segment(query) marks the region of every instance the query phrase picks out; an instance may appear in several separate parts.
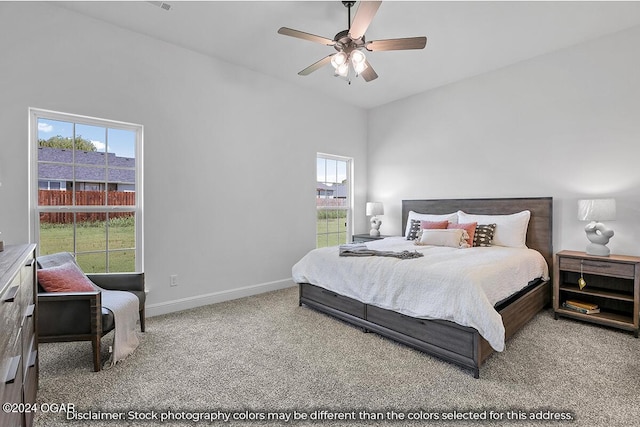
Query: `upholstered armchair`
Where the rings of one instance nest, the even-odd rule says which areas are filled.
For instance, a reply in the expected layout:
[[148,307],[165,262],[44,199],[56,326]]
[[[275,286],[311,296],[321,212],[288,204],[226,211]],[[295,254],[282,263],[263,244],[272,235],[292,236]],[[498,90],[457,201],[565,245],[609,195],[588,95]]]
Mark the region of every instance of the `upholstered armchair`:
[[[145,302],[144,273],[101,273],[85,275],[96,286],[95,290],[76,292],[47,292],[38,282],[38,342],[44,342],[92,341],[94,371],[101,371],[101,338],[115,327],[113,312],[107,308],[102,306],[101,295],[101,290],[110,290],[127,291],[136,295],[139,300],[139,311],[141,332],[145,332]],[[66,252],[37,257],[38,269],[46,269],[60,266],[66,263],[71,262],[77,266],[74,256],[70,253]]]

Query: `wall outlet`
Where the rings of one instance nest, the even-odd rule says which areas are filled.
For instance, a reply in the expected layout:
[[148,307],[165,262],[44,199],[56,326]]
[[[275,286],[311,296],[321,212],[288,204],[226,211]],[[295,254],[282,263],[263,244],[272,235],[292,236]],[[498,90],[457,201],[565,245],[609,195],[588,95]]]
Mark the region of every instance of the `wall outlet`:
[[170,286],[173,287],[177,286],[178,284],[177,275],[170,275]]

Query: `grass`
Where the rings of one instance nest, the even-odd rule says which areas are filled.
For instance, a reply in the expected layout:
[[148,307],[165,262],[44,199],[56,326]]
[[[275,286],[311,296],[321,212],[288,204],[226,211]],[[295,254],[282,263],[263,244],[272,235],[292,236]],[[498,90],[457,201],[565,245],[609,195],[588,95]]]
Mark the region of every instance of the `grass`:
[[342,244],[347,243],[347,230],[345,218],[332,218],[320,219],[317,220],[317,247],[336,246]]
[[[41,223],[40,232],[40,254],[44,255],[63,251],[76,253],[77,262],[86,273],[108,272],[128,272],[135,271],[135,226],[133,217],[128,218],[114,218],[109,221],[96,221],[79,223],[74,237],[74,229],[72,224],[61,224]],[[107,253],[107,228],[108,230],[108,244],[109,249]],[[107,257],[109,267],[107,271]]]
[[[74,252],[74,236],[72,224],[63,224],[41,223],[39,253],[43,255],[59,252],[66,252],[77,253],[76,259],[81,268],[88,273],[107,272],[107,255],[105,251],[107,240],[107,225],[109,238],[109,250],[108,254],[109,272],[126,272],[135,271],[135,227],[133,218],[112,218],[108,224],[104,221],[98,221],[79,223],[76,229],[75,244],[76,248]],[[317,247],[335,246],[346,243],[348,239],[345,218],[318,218],[317,223]]]

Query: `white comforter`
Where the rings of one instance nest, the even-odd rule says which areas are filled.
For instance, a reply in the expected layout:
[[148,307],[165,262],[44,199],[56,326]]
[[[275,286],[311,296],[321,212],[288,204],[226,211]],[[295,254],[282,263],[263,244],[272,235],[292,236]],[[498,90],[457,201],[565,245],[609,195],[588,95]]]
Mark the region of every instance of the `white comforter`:
[[385,239],[366,243],[369,249],[390,251],[415,250],[424,253],[424,257],[409,259],[401,259],[385,257],[339,257],[338,246],[312,250],[292,267],[292,279],[298,283],[311,283],[372,305],[391,310],[416,318],[449,320],[461,325],[475,328],[490,344],[496,351],[504,351],[505,332],[501,316],[494,308],[495,304],[523,288],[532,280],[540,277],[548,279],[548,268],[544,258],[536,250],[494,246],[462,249],[431,246],[417,246],[402,237],[390,237]]

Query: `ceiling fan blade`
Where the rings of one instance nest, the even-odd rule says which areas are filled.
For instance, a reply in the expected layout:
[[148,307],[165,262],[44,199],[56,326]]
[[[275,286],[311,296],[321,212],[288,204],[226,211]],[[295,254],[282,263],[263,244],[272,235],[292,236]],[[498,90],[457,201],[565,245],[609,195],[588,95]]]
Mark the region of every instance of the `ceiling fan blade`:
[[365,48],[370,51],[380,51],[399,50],[418,49],[422,49],[426,46],[427,38],[425,37],[413,37],[409,38],[404,38],[380,40],[371,41],[366,43]]
[[350,27],[349,32],[350,37],[355,40],[360,39],[365,33],[382,2],[383,1],[369,1],[361,0]]
[[378,78],[377,74],[373,69],[371,65],[368,61],[366,61],[367,67],[364,71],[363,70],[360,74],[365,81],[368,82]]
[[308,75],[313,72],[321,68],[331,62],[331,57],[336,54],[332,54],[325,57],[304,69],[298,73],[299,75],[304,76]]
[[335,45],[335,41],[327,38],[315,35],[292,29],[285,27],[281,27],[278,31],[279,34],[285,35],[298,38],[309,41],[326,45],[331,46]]

